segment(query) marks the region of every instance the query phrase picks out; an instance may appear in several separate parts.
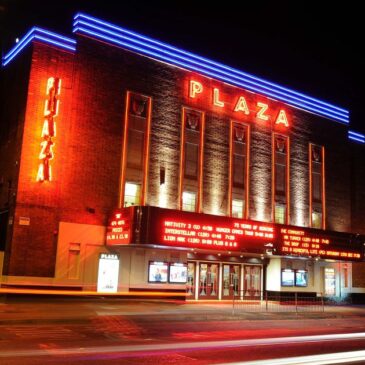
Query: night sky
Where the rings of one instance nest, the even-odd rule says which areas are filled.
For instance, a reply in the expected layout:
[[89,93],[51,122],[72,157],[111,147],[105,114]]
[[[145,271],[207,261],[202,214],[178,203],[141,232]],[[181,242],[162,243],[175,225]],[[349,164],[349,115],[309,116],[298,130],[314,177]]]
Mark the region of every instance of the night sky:
[[71,36],[73,15],[78,11],[82,11],[193,52],[205,56],[296,90],[349,109],[351,113],[351,129],[365,133],[365,121],[362,115],[365,81],[365,61],[361,53],[364,46],[364,24],[363,13],[355,2],[341,3],[341,7],[330,1],[327,7],[317,5],[324,2],[293,1],[289,3],[274,1],[267,4],[263,1],[240,1],[239,6],[232,2],[224,1],[220,4],[209,2],[185,1],[120,1],[119,5],[109,1],[40,1],[0,0],[0,25],[2,54],[14,44],[14,38],[23,36],[31,26],[36,25]]

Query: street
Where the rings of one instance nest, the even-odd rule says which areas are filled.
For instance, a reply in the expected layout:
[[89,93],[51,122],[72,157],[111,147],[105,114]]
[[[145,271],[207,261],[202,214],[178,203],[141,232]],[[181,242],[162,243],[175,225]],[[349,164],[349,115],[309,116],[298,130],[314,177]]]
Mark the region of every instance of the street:
[[42,297],[11,296],[0,298],[0,364],[83,364],[88,363],[107,364],[219,364],[243,361],[247,362],[256,360],[275,359],[363,350],[365,345],[365,307],[326,307],[325,313],[307,313],[297,315],[293,313],[243,313],[233,316],[230,304],[205,303],[199,304],[186,304],[182,301],[136,300],[129,299]]

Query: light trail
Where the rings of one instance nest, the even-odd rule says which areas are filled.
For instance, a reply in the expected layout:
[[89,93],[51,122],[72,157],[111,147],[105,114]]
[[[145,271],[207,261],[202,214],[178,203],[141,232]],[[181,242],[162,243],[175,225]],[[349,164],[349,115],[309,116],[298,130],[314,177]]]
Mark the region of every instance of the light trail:
[[[241,340],[209,341],[150,344],[107,346],[81,347],[51,349],[17,350],[0,352],[0,358],[30,357],[49,356],[71,356],[97,354],[128,353],[138,353],[158,351],[173,352],[195,350],[203,351],[212,349],[216,350],[224,348],[234,348],[243,347],[297,344],[311,343],[316,342],[328,342],[354,340],[365,340],[365,332],[357,333],[332,334],[322,335],[300,336]],[[236,363],[245,365],[252,364],[269,364],[269,363],[251,362],[247,363]],[[297,362],[284,363],[276,364],[301,364]],[[308,362],[302,364],[317,364]],[[333,359],[332,362],[328,362],[322,364],[327,364],[333,363]],[[365,356],[365,350],[363,354],[357,356]],[[278,359],[283,362],[286,359]],[[274,360],[270,360],[272,365]],[[365,357],[361,357],[363,361]]]
[[230,363],[230,365],[323,365],[336,364],[353,363],[359,362],[364,363],[365,357],[365,350],[358,351],[344,352],[315,355],[285,358],[264,360],[244,362],[240,362]]

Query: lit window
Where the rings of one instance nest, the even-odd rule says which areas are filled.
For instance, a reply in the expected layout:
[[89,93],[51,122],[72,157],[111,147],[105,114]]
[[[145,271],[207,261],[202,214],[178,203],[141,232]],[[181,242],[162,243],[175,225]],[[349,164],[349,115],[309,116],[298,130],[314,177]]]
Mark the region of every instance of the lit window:
[[318,212],[312,212],[312,227],[314,228],[318,228],[318,229],[322,228],[322,214]]
[[141,188],[140,184],[130,183],[127,182],[125,185],[124,203],[124,207],[134,206],[135,205],[139,205],[140,203],[140,192]]
[[285,224],[285,213],[286,208],[285,205],[277,204],[275,204],[275,223],[281,224]]
[[184,191],[182,195],[182,202],[183,208],[182,206],[183,211],[187,211],[194,212],[196,211],[196,194],[192,192],[188,192]]
[[232,217],[239,218],[243,218],[244,202],[243,200],[233,199],[232,202]]

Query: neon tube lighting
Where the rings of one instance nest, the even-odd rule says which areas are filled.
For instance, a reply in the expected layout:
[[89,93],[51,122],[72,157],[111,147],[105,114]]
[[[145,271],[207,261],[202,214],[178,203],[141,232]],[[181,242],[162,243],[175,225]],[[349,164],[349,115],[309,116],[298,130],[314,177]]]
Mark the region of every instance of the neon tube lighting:
[[[81,20],[77,20],[73,25],[77,28],[83,28],[82,25],[96,30],[121,39],[149,48],[163,54],[159,57],[164,58],[164,54],[175,57],[182,60],[222,74],[229,77],[260,87],[276,94],[282,95],[291,99],[297,100],[302,103],[307,104],[319,109],[322,109],[331,113],[339,115],[341,117],[348,118],[348,111],[340,111],[334,110],[333,106],[329,107],[331,108],[321,106],[316,103],[304,100],[300,98],[281,91],[278,91],[276,87],[268,87],[260,83],[252,81],[242,77],[236,76],[230,72],[222,71],[221,69],[207,65],[206,62],[195,61],[195,60],[189,57],[181,56],[178,54],[167,51],[163,49],[135,39],[120,33],[117,33],[86,22]],[[78,26],[81,24],[81,27]],[[248,88],[251,86],[247,86]]]
[[363,139],[351,136],[350,134],[348,137],[348,139],[358,142],[365,144],[365,139]]
[[17,54],[26,47],[29,43],[35,39],[70,51],[76,51],[76,40],[66,37],[60,35],[38,27],[33,27],[2,59],[2,65],[5,66],[10,63],[11,60],[15,58]]
[[244,83],[236,81],[230,78],[222,76],[216,73],[205,70],[199,67],[194,67],[189,64],[179,61],[171,57],[165,56],[162,57],[161,54],[146,49],[108,36],[104,34],[95,32],[82,27],[76,27],[73,31],[87,34],[103,40],[107,42],[119,45],[148,55],[154,58],[163,59],[165,62],[188,69],[196,71],[202,74],[207,75],[220,80],[226,81],[231,84],[263,94],[279,100],[284,101],[288,104],[313,113],[327,117],[346,124],[348,123],[348,117],[340,117],[331,113],[322,111],[304,104],[296,102],[288,98],[278,97],[276,94],[265,91],[257,87],[253,87]]
[[348,133],[350,135],[358,137],[363,138],[365,139],[365,135],[363,134],[362,134],[349,130]]
[[116,26],[112,24],[90,16],[82,13],[78,13],[74,18],[74,27],[79,23],[87,23],[77,19],[83,18],[95,23],[100,24],[107,27],[115,30],[119,32],[124,33],[136,38],[141,39],[149,43],[155,44],[162,47],[166,48],[189,57],[195,59],[208,63],[220,68],[225,69],[238,75],[246,77],[259,82],[263,84],[269,85],[277,89],[280,89],[290,94],[296,95],[301,97],[305,99],[311,100],[318,104],[321,104],[337,110],[346,114],[350,114],[347,110],[343,109],[309,96],[286,88],[274,83],[270,82],[247,73],[214,61],[208,59],[180,49],[165,43],[147,37],[132,31]]
[[[212,61],[207,60],[203,58],[175,48],[142,36],[115,26],[97,19],[81,14],[76,14],[74,25],[75,27],[74,32],[85,28],[76,25],[82,24],[86,24],[87,27],[97,29],[103,33],[112,34],[120,38],[121,37],[126,38],[125,34],[130,35],[136,39],[129,37],[130,40],[136,43],[141,44],[145,47],[154,48],[161,52],[166,53],[168,52],[160,47],[152,46],[151,43],[161,45],[165,48],[176,50],[174,53],[169,52],[174,57],[183,58],[176,53],[188,55],[189,62],[197,62],[191,58],[202,60],[204,60],[204,64],[200,63],[201,66],[212,69],[218,72],[227,74],[227,72],[222,71],[222,67],[230,71],[230,68],[226,66],[218,64]],[[304,99],[314,100],[317,104],[328,105],[329,109],[328,109],[332,114],[331,118],[338,119],[334,114],[338,114],[344,117],[344,120],[339,120],[345,123],[348,123],[348,111],[310,97],[304,96]],[[301,96],[302,94],[295,92],[257,78],[255,78],[260,82],[259,87],[262,88],[268,88],[264,84],[273,85],[273,92],[283,94],[288,98],[296,98],[292,95],[297,95]],[[103,24],[109,28],[117,30],[120,33],[116,33],[96,25],[95,24]],[[219,69],[212,67],[206,65],[208,61],[212,64],[218,65]],[[89,19],[95,23],[93,24],[89,23],[78,18]],[[304,104],[310,103],[309,102],[300,97],[300,102]],[[324,108],[319,105],[315,105],[317,112],[321,114],[321,111],[317,108]],[[245,76],[245,74],[236,70],[232,69],[237,73]],[[288,94],[280,92],[277,89],[285,90]],[[230,77],[239,78],[239,77],[229,73]],[[136,38],[147,40],[144,42],[139,41]],[[252,81],[246,79],[243,81],[252,83]],[[254,76],[249,75],[250,79],[254,79]],[[278,98],[276,94],[274,97]]]

